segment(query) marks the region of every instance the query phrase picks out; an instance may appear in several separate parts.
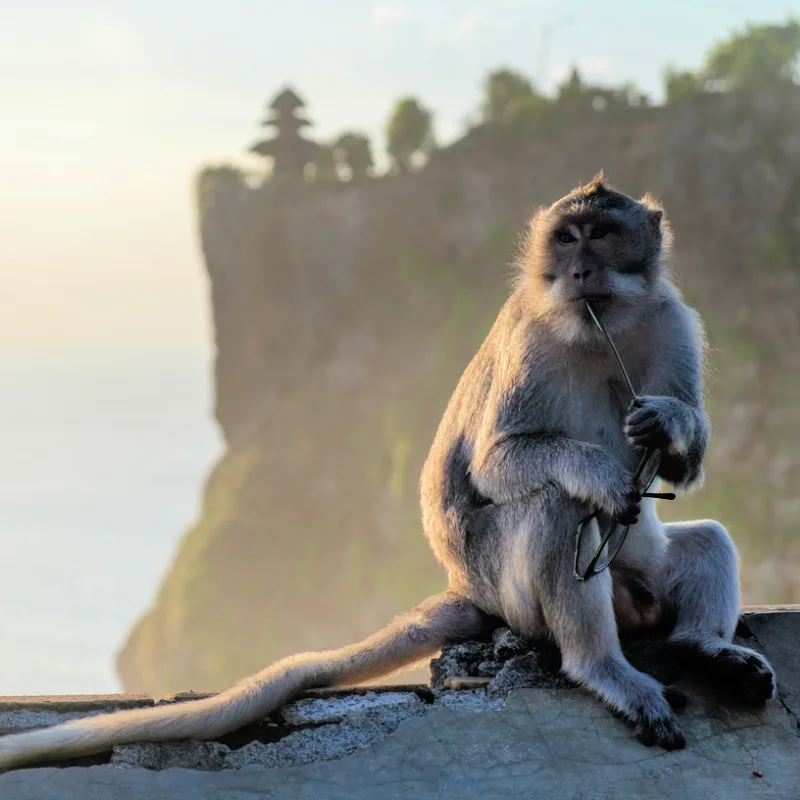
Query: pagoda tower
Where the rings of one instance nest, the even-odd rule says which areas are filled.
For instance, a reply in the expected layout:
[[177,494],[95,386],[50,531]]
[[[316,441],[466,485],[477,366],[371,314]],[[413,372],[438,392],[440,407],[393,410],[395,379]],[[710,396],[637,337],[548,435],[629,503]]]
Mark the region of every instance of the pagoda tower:
[[302,114],[304,104],[300,97],[291,89],[286,87],[269,104],[266,117],[261,123],[261,127],[272,128],[276,131],[273,137],[259,141],[249,148],[250,152],[273,160],[273,176],[286,175],[303,178],[306,165],[313,162],[319,148],[318,144],[304,137],[301,132],[301,128],[312,125]]

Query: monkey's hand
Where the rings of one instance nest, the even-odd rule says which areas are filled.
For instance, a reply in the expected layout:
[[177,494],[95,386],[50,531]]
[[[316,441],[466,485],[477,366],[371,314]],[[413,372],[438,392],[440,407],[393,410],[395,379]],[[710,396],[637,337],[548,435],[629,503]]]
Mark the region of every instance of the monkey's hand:
[[686,452],[694,433],[695,421],[692,409],[681,401],[673,397],[645,395],[637,398],[632,402],[625,423],[625,432],[631,444],[645,449],[654,448],[661,448],[669,454],[681,455]]
[[599,509],[615,519],[624,519],[632,524],[638,518],[640,497],[634,487],[633,476],[608,450],[596,444],[577,440],[553,433],[539,433],[497,434],[477,444],[475,457],[471,467],[472,480],[479,493],[497,504],[516,502],[549,483],[560,485],[570,497]]
[[631,476],[627,471],[623,471],[622,475],[616,476],[607,484],[605,492],[602,492],[598,498],[598,506],[621,525],[634,525],[638,520],[641,509],[641,494],[634,484]]
[[599,448],[594,451],[590,469],[582,474],[566,472],[564,484],[569,494],[580,499],[585,500],[622,524],[631,525],[637,522],[640,511],[641,495],[634,485],[633,475],[605,451]]

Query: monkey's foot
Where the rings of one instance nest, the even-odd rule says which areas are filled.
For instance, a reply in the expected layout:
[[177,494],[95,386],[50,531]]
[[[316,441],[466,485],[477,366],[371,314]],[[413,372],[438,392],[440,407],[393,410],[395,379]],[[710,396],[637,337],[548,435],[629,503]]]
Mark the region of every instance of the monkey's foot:
[[708,659],[707,668],[714,678],[722,682],[724,691],[749,705],[763,705],[775,695],[776,683],[773,671],[766,659],[758,653],[747,648],[731,644],[721,649],[713,656]]
[[635,728],[637,740],[649,747],[655,745],[670,751],[684,748],[686,743],[674,712],[682,710],[687,704],[687,697],[681,690],[673,686],[666,686],[649,697],[641,698],[635,713],[626,720]]
[[776,692],[776,681],[772,668],[764,657],[752,649],[730,643],[721,639],[714,638],[706,641],[674,640],[669,643],[686,665],[711,684],[712,689],[718,694],[734,702],[752,706],[761,706],[774,697]]
[[[678,723],[677,719],[671,711],[658,710],[640,706],[635,722],[638,740],[647,746],[657,745],[669,751],[683,749],[686,743]],[[667,698],[672,704],[672,699]],[[678,700],[677,696],[673,699]]]

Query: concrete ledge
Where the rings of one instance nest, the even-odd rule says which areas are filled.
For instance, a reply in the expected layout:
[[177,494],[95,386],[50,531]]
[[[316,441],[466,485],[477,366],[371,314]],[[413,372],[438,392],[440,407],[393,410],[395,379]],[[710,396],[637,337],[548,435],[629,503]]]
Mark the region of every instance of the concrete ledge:
[[[198,692],[188,691],[167,696],[158,701],[146,695],[114,694],[82,695],[0,696],[0,735],[55,724],[69,719],[130,708],[141,708],[214,696],[214,692]],[[331,699],[341,697],[356,697],[372,693],[411,692],[427,702],[433,702],[433,694],[429,685],[410,685],[307,690],[298,695],[298,700],[321,699]],[[37,720],[49,717],[55,721],[43,723]]]
[[[777,672],[780,696],[759,713],[723,705],[662,652],[659,641],[645,638],[626,645],[626,654],[637,667],[686,690],[691,702],[681,717],[688,748],[675,754],[642,747],[628,728],[558,674],[558,653],[549,648],[524,642],[506,630],[496,631],[492,640],[448,646],[431,664],[431,686],[394,686],[310,691],[257,723],[214,741],[126,745],[91,759],[0,774],[0,797],[24,800],[161,797],[414,798],[452,797],[511,798],[660,797],[730,797],[800,798],[800,607],[748,607],[742,617],[736,640],[766,654]],[[73,697],[0,697],[0,732],[17,731],[121,708],[153,705],[152,698],[122,695]],[[181,693],[159,702],[180,702],[208,694]]]

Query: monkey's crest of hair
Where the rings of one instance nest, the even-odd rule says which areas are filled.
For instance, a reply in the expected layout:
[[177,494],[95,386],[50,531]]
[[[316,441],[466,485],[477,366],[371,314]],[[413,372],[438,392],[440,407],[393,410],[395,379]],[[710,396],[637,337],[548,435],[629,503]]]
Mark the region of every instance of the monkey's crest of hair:
[[638,200],[613,188],[607,181],[602,169],[587,183],[577,187],[551,205],[541,207],[534,213],[524,234],[516,263],[517,271],[516,285],[523,288],[531,312],[539,316],[550,316],[554,309],[544,296],[543,274],[552,260],[553,234],[563,219],[570,217],[610,217],[624,220],[630,233],[638,231],[639,237],[633,236],[631,241],[641,248],[641,256],[649,264],[652,277],[670,277],[669,259],[673,238],[671,226],[666,218],[663,206],[649,192]]

